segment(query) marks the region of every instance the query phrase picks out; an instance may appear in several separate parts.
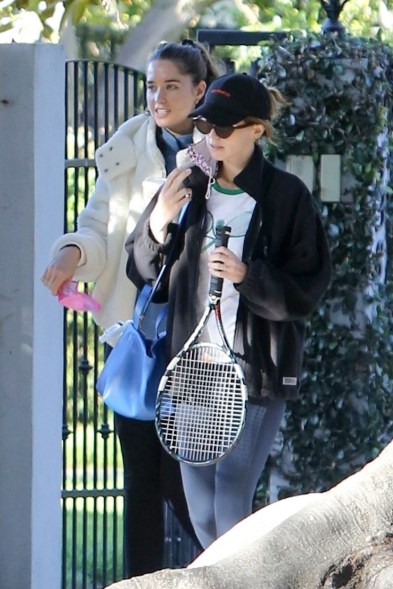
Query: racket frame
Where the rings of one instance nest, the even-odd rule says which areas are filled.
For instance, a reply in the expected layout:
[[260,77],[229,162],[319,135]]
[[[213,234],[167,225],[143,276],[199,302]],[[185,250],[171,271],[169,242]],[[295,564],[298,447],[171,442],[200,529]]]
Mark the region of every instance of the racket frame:
[[[157,397],[155,426],[160,441],[165,450],[177,461],[195,466],[204,466],[214,464],[220,461],[232,451],[236,445],[243,430],[246,416],[248,393],[243,370],[238,363],[232,350],[229,344],[221,323],[221,310],[220,305],[221,297],[209,292],[209,302],[199,323],[182,348],[170,361],[164,374],[160,380]],[[240,392],[243,405],[241,418],[236,435],[227,449],[213,458],[205,460],[189,460],[180,456],[173,450],[169,447],[163,438],[162,429],[160,424],[161,420],[161,400],[164,393],[167,381],[171,378],[173,372],[177,365],[182,359],[183,355],[193,348],[205,347],[207,345],[210,347],[218,350],[225,354],[234,368],[239,379]],[[220,345],[216,343],[206,342],[197,343],[200,335],[208,323],[212,311],[214,311],[218,329],[224,345]]]

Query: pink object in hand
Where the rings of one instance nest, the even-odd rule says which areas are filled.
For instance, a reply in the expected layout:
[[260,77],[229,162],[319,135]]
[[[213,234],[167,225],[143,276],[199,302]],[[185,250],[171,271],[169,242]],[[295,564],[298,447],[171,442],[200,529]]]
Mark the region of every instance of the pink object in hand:
[[64,283],[58,294],[58,301],[64,306],[75,311],[99,311],[101,308],[101,304],[89,294],[78,291],[77,284],[78,283],[69,281],[69,282]]

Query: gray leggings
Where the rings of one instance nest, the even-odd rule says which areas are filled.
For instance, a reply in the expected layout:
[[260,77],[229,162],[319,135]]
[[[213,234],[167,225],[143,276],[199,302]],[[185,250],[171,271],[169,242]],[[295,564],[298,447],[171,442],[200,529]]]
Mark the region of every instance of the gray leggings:
[[207,548],[215,539],[223,534],[245,517],[251,514],[254,494],[260,477],[283,418],[285,407],[285,402],[281,400],[273,400],[267,407],[249,404],[248,406],[245,426],[238,443],[232,452],[222,460],[214,465],[196,467],[181,463],[181,471],[184,489],[191,518],[196,534],[203,547]]

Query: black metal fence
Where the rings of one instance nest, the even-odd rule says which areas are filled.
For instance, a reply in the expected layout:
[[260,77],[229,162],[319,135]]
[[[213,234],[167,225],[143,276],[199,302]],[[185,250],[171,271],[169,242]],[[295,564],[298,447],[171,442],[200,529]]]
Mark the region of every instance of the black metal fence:
[[[103,361],[103,348],[98,342],[98,331],[90,315],[66,310],[64,317],[64,366],[63,441],[63,472],[62,495],[63,525],[62,589],[98,589],[124,577],[122,552],[123,536],[123,475],[120,449],[114,429],[113,414],[105,408],[95,391],[95,382]],[[73,231],[76,227],[76,219],[93,189],[97,175],[94,159],[95,149],[109,138],[123,121],[144,109],[145,84],[144,75],[131,69],[110,63],[83,60],[67,62],[66,67],[66,96],[65,100],[66,122],[64,231]],[[195,554],[190,539],[183,537],[179,524],[167,509],[166,514],[166,566],[175,568],[181,566]]]

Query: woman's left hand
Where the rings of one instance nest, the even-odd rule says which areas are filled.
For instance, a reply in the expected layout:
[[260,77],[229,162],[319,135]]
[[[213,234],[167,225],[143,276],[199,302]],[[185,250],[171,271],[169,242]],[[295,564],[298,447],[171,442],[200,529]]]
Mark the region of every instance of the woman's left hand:
[[220,246],[212,250],[209,259],[208,265],[210,273],[214,276],[227,279],[234,283],[241,283],[245,278],[247,271],[247,265],[240,260],[233,252],[224,246]]

